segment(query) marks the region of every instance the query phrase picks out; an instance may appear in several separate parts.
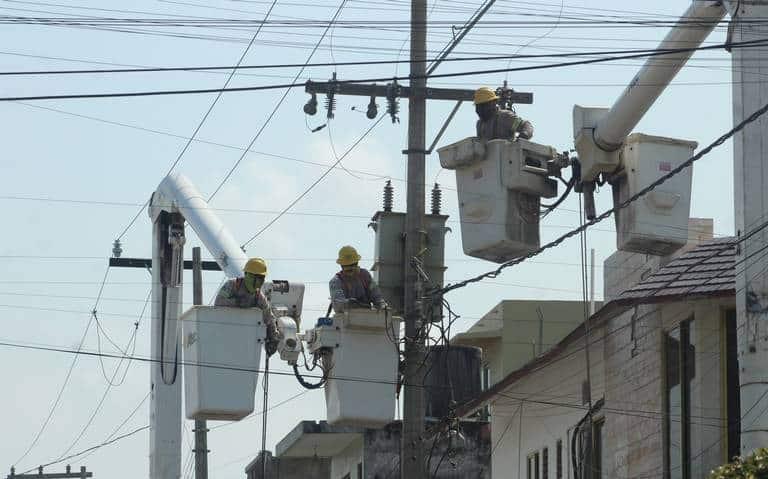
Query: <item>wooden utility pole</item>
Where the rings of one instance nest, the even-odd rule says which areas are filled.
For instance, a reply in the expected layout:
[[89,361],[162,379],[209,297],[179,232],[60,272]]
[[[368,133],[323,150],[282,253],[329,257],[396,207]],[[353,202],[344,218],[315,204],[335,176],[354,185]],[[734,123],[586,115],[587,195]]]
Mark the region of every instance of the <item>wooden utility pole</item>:
[[424,448],[425,395],[423,390],[424,376],[424,365],[423,310],[420,302],[422,293],[419,277],[411,262],[422,251],[424,240],[425,183],[426,71],[427,24],[427,0],[412,0],[411,7],[410,82],[412,94],[409,98],[409,109],[407,163],[407,191],[404,294],[405,344],[404,405],[401,451],[401,478],[416,479],[426,479],[427,475]]
[[[195,448],[194,447],[195,459],[195,475],[196,479],[207,479],[208,473],[207,455],[209,451],[207,448],[207,432],[209,431],[206,420],[195,420],[194,434]],[[193,272],[193,305],[202,305],[203,301],[202,270],[201,250],[200,247],[193,247],[192,252],[193,258],[192,262]]]

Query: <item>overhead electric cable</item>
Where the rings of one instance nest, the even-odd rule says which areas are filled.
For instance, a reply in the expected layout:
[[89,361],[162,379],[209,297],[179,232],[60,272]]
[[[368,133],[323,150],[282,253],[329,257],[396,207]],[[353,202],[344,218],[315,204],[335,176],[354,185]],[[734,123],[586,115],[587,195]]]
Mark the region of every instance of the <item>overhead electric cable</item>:
[[[76,364],[79,355],[75,354],[69,366],[66,376],[46,417],[43,423],[30,444],[22,455],[13,463],[17,465],[25,459],[36,445],[42,436],[50,422],[60,402],[65,390],[68,385]],[[110,268],[107,267],[99,288],[96,299],[92,308],[92,312],[96,310],[105,286]],[[95,315],[91,314],[82,336],[78,344],[76,351],[81,352],[83,347]]]
[[[438,78],[461,77],[499,73],[550,69],[604,63],[618,60],[646,58],[686,52],[717,49],[727,46],[733,49],[762,47],[768,44],[768,40],[760,39],[751,41],[727,44],[722,44],[692,48],[654,50],[653,52],[628,55],[621,55],[567,62],[542,64],[511,68],[476,70],[449,73],[433,74],[429,78]],[[234,92],[260,91],[286,88],[290,89],[305,84],[295,83],[216,89],[161,90],[107,93],[19,96],[12,96],[0,97],[0,101],[32,101],[49,100],[136,97]],[[383,77],[348,80],[337,80],[339,84],[386,82],[394,80],[408,80],[411,76],[400,76],[398,77]]]
[[[207,200],[209,202],[214,198],[231,176],[246,156],[255,143],[269,124],[281,106],[306,68],[303,64],[295,76],[293,81],[290,86],[287,86],[282,96],[243,152],[224,177]],[[313,49],[308,56],[305,64],[309,63],[319,47],[322,43],[331,27],[335,22],[348,0],[342,0],[327,27],[323,32],[320,38]]]
[[[531,54],[487,55],[465,56],[448,58],[428,59],[416,61],[406,60],[378,60],[327,62],[242,65],[211,65],[164,67],[148,67],[97,69],[41,70],[26,70],[0,71],[0,76],[23,76],[56,75],[133,73],[172,72],[186,71],[249,70],[299,68],[361,66],[369,66],[414,63],[454,62],[518,60],[550,58],[586,57],[604,55],[646,54],[667,54],[706,49],[722,49],[730,44],[719,44],[701,46],[684,49],[616,49],[553,53]],[[766,40],[753,40],[744,42],[739,42],[732,44],[738,46],[749,46],[753,44],[762,44]],[[355,82],[362,82],[367,80],[355,80]],[[409,77],[397,77],[402,80]],[[51,59],[63,60],[60,57]]]
[[277,215],[245,242],[242,246],[244,248],[275,223],[303,198],[318,184],[340,163],[356,148],[375,127],[378,126],[385,117],[382,113],[377,121],[367,129],[347,150],[337,161],[333,164],[316,180],[288,205]]
[[[237,70],[246,57],[262,28],[264,24],[268,19],[278,0],[273,0],[272,4],[266,14],[263,20],[256,31],[253,35],[250,42],[245,49],[239,58],[235,66],[228,76],[223,86],[219,91],[187,141],[164,176],[168,176],[175,168],[182,159],[222,96],[227,89]],[[117,240],[121,239],[136,221],[144,209],[149,203],[149,198],[142,206],[121,233],[117,236]]]

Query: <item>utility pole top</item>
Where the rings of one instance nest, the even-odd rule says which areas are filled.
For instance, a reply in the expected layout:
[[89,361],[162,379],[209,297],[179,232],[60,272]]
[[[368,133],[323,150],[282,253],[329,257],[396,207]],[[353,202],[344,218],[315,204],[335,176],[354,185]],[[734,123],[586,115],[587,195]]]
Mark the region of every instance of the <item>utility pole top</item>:
[[7,476],[7,479],[85,479],[93,477],[93,472],[88,472],[85,466],[81,466],[79,471],[72,473],[71,466],[67,465],[65,473],[43,473],[43,466],[39,466],[36,473],[30,474],[15,474],[15,467],[11,467],[10,475]]
[[[400,98],[410,98],[418,92],[424,99],[437,100],[473,101],[475,89],[455,89],[400,85],[395,82],[384,85],[372,84],[363,84],[337,81],[319,82],[308,80],[305,85],[305,91],[310,94],[327,94],[331,91],[335,94],[343,95],[387,98],[389,96],[394,96]],[[507,98],[516,104],[533,104],[533,93],[527,92],[517,92],[510,89]],[[396,89],[391,87],[396,84]]]

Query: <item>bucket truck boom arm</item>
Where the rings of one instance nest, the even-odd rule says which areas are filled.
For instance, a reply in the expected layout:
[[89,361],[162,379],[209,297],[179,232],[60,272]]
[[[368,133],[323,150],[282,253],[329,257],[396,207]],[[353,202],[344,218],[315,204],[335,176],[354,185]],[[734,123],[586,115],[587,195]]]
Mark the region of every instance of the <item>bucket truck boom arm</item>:
[[619,166],[618,150],[622,147],[627,137],[693,54],[726,14],[726,9],[719,1],[694,1],[672,29],[657,47],[659,51],[682,49],[687,50],[649,57],[624,91],[610,109],[602,108],[585,108],[578,105],[574,107],[574,138],[582,168],[581,175],[582,182],[595,181],[601,172],[610,173]]
[[[151,198],[148,212],[153,224],[152,265],[152,322],[150,422],[150,479],[179,479],[181,472],[181,423],[182,395],[181,390],[179,336],[182,306],[184,228],[188,223],[229,279],[241,276],[247,258],[244,252],[195,187],[185,176],[175,173],[164,178]],[[304,284],[274,281],[265,284],[262,290],[272,302],[280,324],[298,323],[302,310]],[[253,348],[259,347],[254,341]]]

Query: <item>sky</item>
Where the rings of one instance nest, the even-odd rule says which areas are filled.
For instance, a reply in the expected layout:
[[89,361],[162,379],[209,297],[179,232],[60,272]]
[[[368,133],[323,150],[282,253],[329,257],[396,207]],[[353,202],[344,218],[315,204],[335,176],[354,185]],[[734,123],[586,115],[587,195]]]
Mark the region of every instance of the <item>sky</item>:
[[[0,244],[0,305],[3,343],[77,348],[84,336],[83,350],[149,355],[149,310],[142,315],[150,284],[146,270],[106,268],[113,242],[140,213],[121,238],[124,257],[150,257],[151,223],[142,207],[176,159],[214,99],[215,94],[1,102],[0,208],[4,222]],[[3,24],[1,30],[0,71],[166,66],[235,65],[271,4],[265,0],[166,1],[6,0],[0,3],[0,16],[79,18],[251,19],[250,25],[109,27]],[[0,439],[0,469],[16,464],[17,473],[148,425],[149,368],[145,363],[80,356],[67,381],[72,355],[0,345],[4,393],[0,397],[7,432]],[[400,124],[385,118],[329,175],[249,245],[247,254],[267,258],[270,278],[306,283],[304,318],[308,322],[324,313],[328,303],[327,282],[336,271],[335,256],[340,245],[355,244],[369,267],[374,251],[369,219],[381,206],[382,188],[389,178],[395,187],[395,210],[405,210],[407,102],[401,102]],[[373,123],[364,116],[367,98],[339,98],[334,119],[327,122],[322,112],[307,118],[301,110],[309,95],[295,87],[210,204],[238,241],[246,242],[324,173]],[[675,20],[690,4],[686,0],[523,2],[498,0],[482,24],[469,33],[453,57],[574,52],[654,48],[667,32],[667,26],[574,27],[566,19],[614,20],[618,18]],[[508,82],[513,89],[534,92],[534,105],[518,105],[517,112],[535,125],[535,141],[565,151],[573,148],[572,106],[611,106],[641,64],[628,60],[586,66],[434,79],[432,86],[471,88]],[[730,56],[724,49],[697,53],[634,131],[710,143],[732,126]],[[285,89],[223,94],[174,170],[185,174],[206,196],[215,191],[276,106]],[[581,299],[578,241],[574,239],[489,281],[452,292],[447,298],[460,317],[453,332],[464,331],[503,299]],[[331,30],[310,60],[315,63],[408,59],[407,0],[348,0],[339,17],[343,22],[389,20],[400,24],[364,29],[347,24]],[[0,97],[63,94],[221,88],[229,72],[184,72],[0,76]],[[716,235],[733,235],[733,161],[730,141],[694,165],[691,216],[713,218]],[[260,449],[261,419],[257,417],[216,429],[209,434],[210,475],[224,479],[239,477]],[[323,28],[267,24],[244,56],[243,65],[305,63]],[[454,173],[441,170],[436,154],[427,158],[427,192],[436,180],[443,186],[443,207],[453,231],[446,236],[447,281],[454,282],[496,266],[462,254]],[[149,432],[142,431],[71,463],[115,479],[147,476]],[[325,419],[323,393],[305,393],[270,411],[267,444],[269,450],[301,421]],[[434,56],[452,37],[452,25],[461,25],[479,7],[479,0],[430,0],[429,56]],[[330,19],[340,4],[329,0],[277,0],[272,19]],[[597,257],[596,296],[602,298],[602,262],[616,250],[612,219],[592,229],[587,238]],[[241,71],[233,77],[230,88],[288,83],[300,72],[296,67]],[[542,244],[578,225],[578,200],[573,196],[542,222]],[[436,72],[447,73],[551,63],[557,59],[445,62]],[[408,65],[338,66],[338,79],[385,77],[407,74]],[[474,135],[475,113],[470,105],[463,105],[440,141],[440,146]],[[278,404],[303,392],[293,377],[275,376],[270,382],[270,405]],[[427,143],[432,141],[454,104],[433,100],[428,104]],[[204,274],[205,298],[210,300],[223,278],[221,272]],[[309,67],[298,79],[327,80],[333,67]],[[189,463],[192,424],[184,421],[183,467]],[[106,271],[106,280],[96,309],[101,328],[87,326]],[[600,191],[597,200],[598,212],[611,207],[610,191]],[[723,43],[726,30],[718,28],[707,42]],[[188,228],[187,255],[200,242]],[[29,453],[25,454],[49,415],[50,419]],[[185,288],[185,302],[191,303],[191,288]],[[258,389],[255,409],[263,407]],[[272,368],[287,371],[287,363]],[[535,25],[514,22],[545,21]]]

